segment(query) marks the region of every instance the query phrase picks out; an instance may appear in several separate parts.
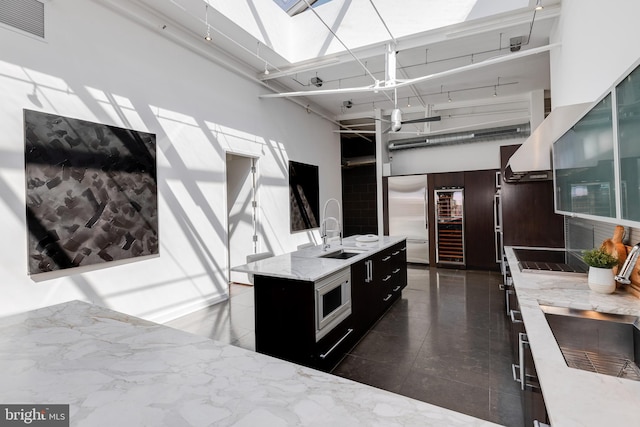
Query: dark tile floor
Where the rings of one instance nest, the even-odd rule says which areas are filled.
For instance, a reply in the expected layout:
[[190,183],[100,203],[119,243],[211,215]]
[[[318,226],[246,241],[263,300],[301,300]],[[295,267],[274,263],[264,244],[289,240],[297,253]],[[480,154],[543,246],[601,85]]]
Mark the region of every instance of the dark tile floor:
[[[508,321],[504,314],[503,294],[497,289],[502,277],[497,273],[466,270],[430,269],[426,267],[411,266],[408,270],[408,285],[401,297],[351,351],[334,370],[334,374],[453,410],[508,426],[522,426],[523,422],[518,385],[512,379]],[[167,323],[167,325],[252,350],[255,350],[253,302],[253,287],[232,284],[230,300]]]

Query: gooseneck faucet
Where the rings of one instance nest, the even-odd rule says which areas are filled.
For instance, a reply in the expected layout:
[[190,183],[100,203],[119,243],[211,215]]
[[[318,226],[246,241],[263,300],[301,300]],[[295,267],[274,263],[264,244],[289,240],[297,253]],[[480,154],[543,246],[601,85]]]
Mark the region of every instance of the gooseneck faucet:
[[637,243],[632,249],[629,253],[621,269],[615,277],[615,280],[620,283],[627,285],[631,283],[630,278],[640,254],[640,243]]
[[[341,216],[341,210],[340,203],[334,198],[329,198],[325,203],[323,208],[323,212],[321,226],[321,235],[323,242],[323,250],[327,250],[330,246],[328,238],[328,232],[333,232],[337,231],[339,235],[340,241],[340,245],[342,245],[342,231],[341,224],[339,220]],[[334,201],[338,208],[338,218],[334,217],[327,217],[327,208],[330,202]],[[334,221],[337,228],[329,230],[327,228],[327,221]]]

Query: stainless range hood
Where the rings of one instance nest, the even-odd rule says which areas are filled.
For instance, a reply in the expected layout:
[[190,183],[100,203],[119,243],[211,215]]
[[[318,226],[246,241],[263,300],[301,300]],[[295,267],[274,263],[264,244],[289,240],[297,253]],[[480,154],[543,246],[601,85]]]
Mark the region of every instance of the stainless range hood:
[[548,180],[552,180],[551,163],[551,150],[552,144],[574,125],[587,111],[593,103],[582,103],[558,107],[553,110],[547,117],[533,132],[510,158],[507,164],[503,178],[505,182],[524,182]]

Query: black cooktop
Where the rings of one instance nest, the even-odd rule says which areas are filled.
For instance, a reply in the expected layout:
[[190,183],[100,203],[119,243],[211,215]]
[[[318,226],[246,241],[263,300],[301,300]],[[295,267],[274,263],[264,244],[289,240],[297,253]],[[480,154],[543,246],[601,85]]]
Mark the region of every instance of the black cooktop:
[[587,266],[575,256],[562,249],[534,248],[513,248],[521,271],[526,272],[542,272],[565,273],[587,273]]

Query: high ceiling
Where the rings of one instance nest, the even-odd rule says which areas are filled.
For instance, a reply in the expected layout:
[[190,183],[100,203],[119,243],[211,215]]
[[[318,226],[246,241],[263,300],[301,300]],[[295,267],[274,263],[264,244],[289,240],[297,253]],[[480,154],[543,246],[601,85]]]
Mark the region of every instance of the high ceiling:
[[[323,8],[330,6],[335,8],[336,0],[294,16],[332,29],[326,33],[326,44],[341,45],[330,52],[296,62],[287,59],[289,52],[279,53],[277,47],[269,44],[268,25],[275,15],[260,16],[265,7],[251,0],[245,2],[259,30],[242,29],[222,7],[227,3],[205,0],[132,0],[126,3],[118,0],[101,0],[172,38],[193,45],[192,50],[219,60],[234,70],[263,83],[267,94],[336,89],[341,91],[319,95],[290,97],[295,102],[334,121],[359,119],[370,124],[377,108],[387,113],[397,104],[406,119],[438,114],[443,117],[443,123],[433,123],[434,129],[450,127],[445,121],[452,116],[450,110],[464,108],[467,114],[480,114],[491,109],[494,116],[486,121],[499,121],[502,110],[521,108],[532,90],[549,90],[549,36],[559,16],[561,0],[544,0],[544,10],[535,10],[536,0],[523,0],[524,7],[503,11],[440,28],[435,28],[415,34],[403,34],[396,15],[376,6],[385,0],[346,0],[342,2],[343,9],[362,1],[376,12],[377,19],[368,18],[357,24],[366,42],[351,45],[337,37],[336,17],[322,16]],[[396,51],[396,76],[398,80],[425,77],[421,82],[384,91],[386,49]],[[366,34],[374,26],[380,28],[382,23],[385,29],[384,40],[379,37],[367,45]],[[204,41],[205,22],[211,26],[213,38],[211,42]],[[377,79],[380,90],[345,91],[350,88],[365,88],[376,84]],[[446,7],[456,7],[462,0],[445,0]],[[410,126],[411,130],[424,131],[424,124]],[[540,53],[528,55],[533,48]],[[271,2],[278,12],[287,15]]]

